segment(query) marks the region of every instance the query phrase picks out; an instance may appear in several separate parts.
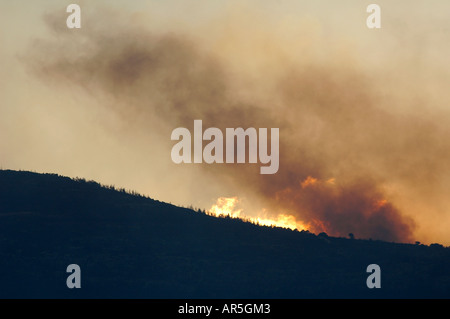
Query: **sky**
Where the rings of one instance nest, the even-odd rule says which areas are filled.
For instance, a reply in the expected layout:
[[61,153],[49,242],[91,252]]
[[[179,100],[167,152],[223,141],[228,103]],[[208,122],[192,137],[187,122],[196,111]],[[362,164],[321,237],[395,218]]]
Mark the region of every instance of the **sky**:
[[[137,191],[156,199],[180,205],[209,209],[221,198],[239,198],[239,208],[249,216],[277,218],[280,214],[292,216],[312,231],[343,237],[352,232],[356,237],[394,241],[450,244],[450,169],[450,92],[447,87],[450,82],[450,3],[446,1],[377,1],[381,8],[381,29],[369,29],[366,25],[368,2],[357,0],[287,1],[249,0],[245,1],[201,0],[141,1],[80,1],[82,29],[68,29],[66,8],[70,1],[40,0],[31,2],[1,0],[0,8],[0,164],[3,169],[28,170],[80,177]],[[171,159],[171,131],[180,126],[193,131],[194,119],[202,119],[204,128],[280,128],[280,170],[274,175],[259,175],[260,164],[174,164]]]

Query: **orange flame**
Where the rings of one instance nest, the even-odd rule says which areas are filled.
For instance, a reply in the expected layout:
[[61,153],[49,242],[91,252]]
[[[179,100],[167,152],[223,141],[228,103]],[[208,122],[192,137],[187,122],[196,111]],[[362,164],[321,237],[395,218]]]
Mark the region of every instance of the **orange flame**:
[[383,200],[379,200],[375,202],[375,207],[376,209],[380,209],[385,206],[387,205],[388,201],[385,199],[381,199]]
[[323,183],[330,185],[335,185],[336,181],[336,179],[334,178],[330,178],[326,180],[320,180],[317,178],[310,176],[309,175],[306,179],[300,182],[301,188],[304,189],[311,186],[316,185],[325,184]]
[[209,211],[210,215],[219,217],[220,216],[228,216],[234,218],[239,218],[253,223],[259,225],[287,228],[294,230],[296,229],[300,231],[307,229],[304,224],[296,220],[295,216],[291,215],[283,214],[278,214],[275,219],[267,217],[268,215],[264,209],[260,214],[262,216],[252,217],[241,215],[242,209],[236,209],[239,202],[238,197],[221,197],[217,199],[217,203],[213,205]]
[[310,176],[308,176],[305,180],[301,182],[301,187],[304,188],[308,187],[309,186],[313,185],[317,183],[318,179]]
[[239,218],[241,213],[242,209],[238,209],[236,210],[235,208],[238,203],[238,201],[237,197],[225,198],[227,197],[221,197],[217,199],[217,203],[210,208],[209,212],[214,216],[229,216],[233,218]]

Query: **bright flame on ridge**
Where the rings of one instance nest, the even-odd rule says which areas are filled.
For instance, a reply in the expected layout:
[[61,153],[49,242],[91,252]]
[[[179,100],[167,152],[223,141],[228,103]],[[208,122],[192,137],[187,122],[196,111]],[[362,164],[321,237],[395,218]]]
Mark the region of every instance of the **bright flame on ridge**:
[[210,215],[219,217],[220,216],[228,216],[232,218],[239,218],[253,223],[259,225],[287,228],[294,230],[296,229],[300,231],[303,230],[307,230],[304,224],[296,220],[296,218],[292,215],[282,214],[278,214],[275,219],[266,217],[268,215],[264,209],[260,215],[265,217],[254,217],[246,216],[242,214],[242,209],[237,209],[237,205],[239,201],[237,197],[221,197],[217,199],[217,203],[213,205],[209,211]]

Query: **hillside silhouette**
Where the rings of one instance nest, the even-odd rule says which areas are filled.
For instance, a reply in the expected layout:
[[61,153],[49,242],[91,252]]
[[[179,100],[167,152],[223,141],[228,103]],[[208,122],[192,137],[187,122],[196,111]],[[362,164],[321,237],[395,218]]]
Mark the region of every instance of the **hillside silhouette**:
[[[404,244],[351,238],[338,238],[291,230],[257,225],[237,219],[212,217],[201,212],[172,205],[129,192],[82,179],[72,179],[53,174],[41,174],[22,171],[0,170],[0,298],[450,298],[450,248],[439,245]],[[66,266],[77,263],[81,268],[81,289],[68,289],[66,285]],[[381,289],[369,289],[366,285],[368,264],[378,264],[381,268]]]

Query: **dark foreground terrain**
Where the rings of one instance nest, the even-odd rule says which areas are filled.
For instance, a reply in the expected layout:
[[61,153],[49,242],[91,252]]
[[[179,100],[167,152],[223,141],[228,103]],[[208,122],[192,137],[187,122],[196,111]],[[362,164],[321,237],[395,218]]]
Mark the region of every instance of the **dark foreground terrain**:
[[[426,298],[450,298],[450,249],[439,245],[418,245],[329,237],[277,228],[262,227],[231,218],[217,218],[98,184],[55,175],[1,170],[0,175],[0,298],[7,298]],[[81,268],[81,289],[69,289],[66,285],[68,264],[78,264]],[[381,268],[381,289],[368,289],[366,266],[377,263]]]

